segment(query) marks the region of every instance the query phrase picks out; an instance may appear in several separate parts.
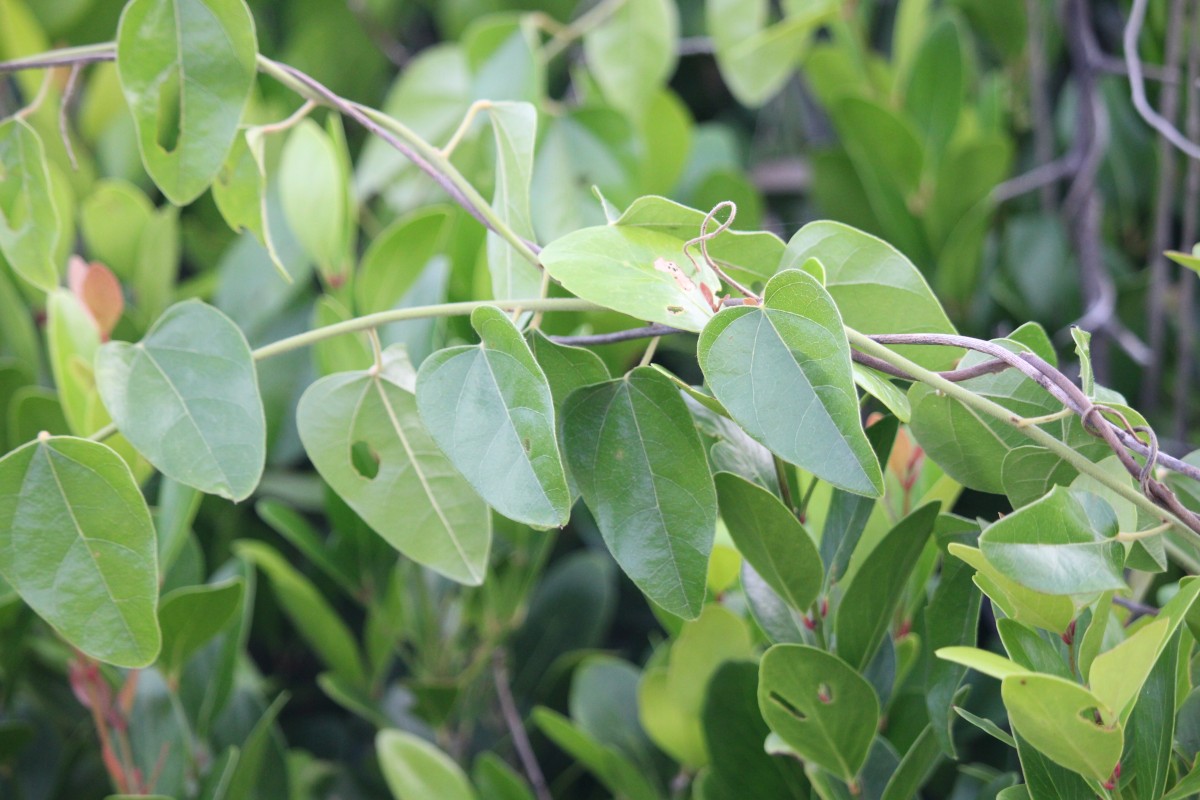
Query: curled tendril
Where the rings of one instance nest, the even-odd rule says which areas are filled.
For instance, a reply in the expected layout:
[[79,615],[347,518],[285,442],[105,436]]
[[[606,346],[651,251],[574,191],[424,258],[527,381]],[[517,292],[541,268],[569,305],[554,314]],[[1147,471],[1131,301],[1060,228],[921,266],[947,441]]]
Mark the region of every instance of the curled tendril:
[[[700,234],[684,244],[683,251],[699,275],[702,271],[696,259],[688,250],[698,245],[703,260],[721,280],[747,297],[758,299],[757,295],[724,272],[708,254],[707,243],[730,228],[736,216],[738,206],[732,201],[725,200],[719,203],[706,215],[700,227]],[[710,232],[707,228],[724,208],[730,210],[727,218],[714,230]]]

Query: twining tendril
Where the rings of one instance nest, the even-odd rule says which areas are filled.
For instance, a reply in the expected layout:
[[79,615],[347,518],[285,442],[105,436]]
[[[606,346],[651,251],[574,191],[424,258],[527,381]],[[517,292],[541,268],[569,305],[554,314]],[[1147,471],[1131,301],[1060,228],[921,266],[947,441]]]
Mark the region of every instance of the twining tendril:
[[[707,247],[709,241],[730,228],[736,216],[737,208],[735,202],[726,200],[719,203],[706,215],[700,227],[700,234],[684,244],[683,251],[699,274],[703,273],[695,258],[688,250],[694,246],[698,245],[703,260],[721,280],[747,297],[758,299],[757,295],[724,272],[709,254]],[[718,213],[727,207],[729,211],[728,218],[713,231],[708,231],[709,225],[715,220]]]

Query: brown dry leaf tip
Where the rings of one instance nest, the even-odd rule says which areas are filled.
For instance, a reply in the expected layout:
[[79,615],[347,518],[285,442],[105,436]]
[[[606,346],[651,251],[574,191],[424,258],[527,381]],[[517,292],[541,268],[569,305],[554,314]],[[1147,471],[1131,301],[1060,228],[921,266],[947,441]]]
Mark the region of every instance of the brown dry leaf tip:
[[107,341],[123,313],[124,307],[124,298],[120,283],[110,269],[100,262],[88,262],[74,254],[70,259],[68,273],[68,287],[80,302],[98,330],[103,341]]
[[696,289],[696,285],[691,279],[687,277],[675,262],[660,257],[654,261],[654,268],[659,271],[666,273],[672,276],[681,290],[685,292],[691,292]]

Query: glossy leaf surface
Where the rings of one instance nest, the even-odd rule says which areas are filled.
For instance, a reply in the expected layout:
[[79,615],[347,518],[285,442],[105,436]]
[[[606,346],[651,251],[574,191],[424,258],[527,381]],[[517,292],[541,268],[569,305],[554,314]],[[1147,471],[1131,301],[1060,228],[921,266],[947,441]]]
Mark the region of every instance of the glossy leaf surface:
[[844,489],[873,497],[882,493],[883,482],[879,464],[862,429],[851,370],[849,349],[836,306],[817,280],[807,273],[790,270],[775,275],[766,286],[762,307],[744,306],[722,310],[704,329],[698,346],[698,358],[712,393],[750,436],[784,459]]
[[574,391],[565,403],[563,424],[569,467],[611,553],[625,572],[651,599],[675,615],[696,619],[703,601],[708,560],[715,532],[718,501],[704,452],[680,395],[669,380],[651,368],[638,368],[623,378]]

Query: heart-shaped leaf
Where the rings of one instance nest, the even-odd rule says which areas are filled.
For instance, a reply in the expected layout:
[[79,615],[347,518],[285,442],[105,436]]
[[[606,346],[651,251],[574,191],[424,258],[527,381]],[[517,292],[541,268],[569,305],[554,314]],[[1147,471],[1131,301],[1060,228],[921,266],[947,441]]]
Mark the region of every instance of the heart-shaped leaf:
[[837,308],[827,292],[813,276],[795,269],[776,274],[766,285],[762,306],[743,306],[722,310],[705,328],[699,340],[698,357],[707,382],[719,402],[750,436],[784,459],[843,489],[868,496],[879,496],[883,489],[882,472],[861,425],[848,345]]
[[684,401],[669,379],[649,367],[635,369],[624,378],[578,389],[565,402],[563,426],[569,466],[582,495],[616,561],[645,594],[671,613],[690,619],[697,618],[703,602],[708,561],[715,535],[717,499],[704,451]]
[[256,73],[257,46],[253,19],[243,0],[132,0],[122,13],[117,34],[117,67],[121,85],[137,128],[138,143],[147,172],[171,202],[180,206],[191,202],[209,186],[220,171],[233,144]]
[[865,762],[879,719],[879,701],[871,684],[837,656],[805,645],[782,644],[767,649],[761,661],[758,690],[759,708],[771,729],[805,759],[811,761],[848,782],[852,781]]
[[432,354],[422,365],[417,375],[416,397],[420,416],[438,446],[478,492],[495,510],[512,520],[543,528],[561,526],[568,520],[571,502],[556,436],[554,404],[547,380],[517,328],[502,311],[489,306],[476,309],[470,318],[482,341],[481,345],[450,348]]
[[403,373],[410,369],[402,349],[389,348],[384,354],[384,369],[377,374],[370,371],[337,373],[317,381],[306,390],[297,409],[297,422],[302,443],[318,472],[338,495],[389,543],[410,558],[460,582],[475,585],[482,582],[491,540],[491,515],[486,506],[433,441],[419,419],[415,395],[403,387],[412,379]]
[[189,300],[169,308],[137,345],[113,341],[101,347],[96,356],[96,382],[105,405],[121,432],[162,473],[188,486],[238,501],[248,497],[257,485],[263,471],[266,452],[266,429],[263,406],[251,351],[241,330],[219,310],[197,300]]
[[80,438],[43,436],[0,458],[0,574],[25,602],[75,647],[94,658],[123,667],[138,668],[152,664],[159,652],[161,639],[157,614],[159,575],[154,529],[146,503],[125,461],[106,445]]

